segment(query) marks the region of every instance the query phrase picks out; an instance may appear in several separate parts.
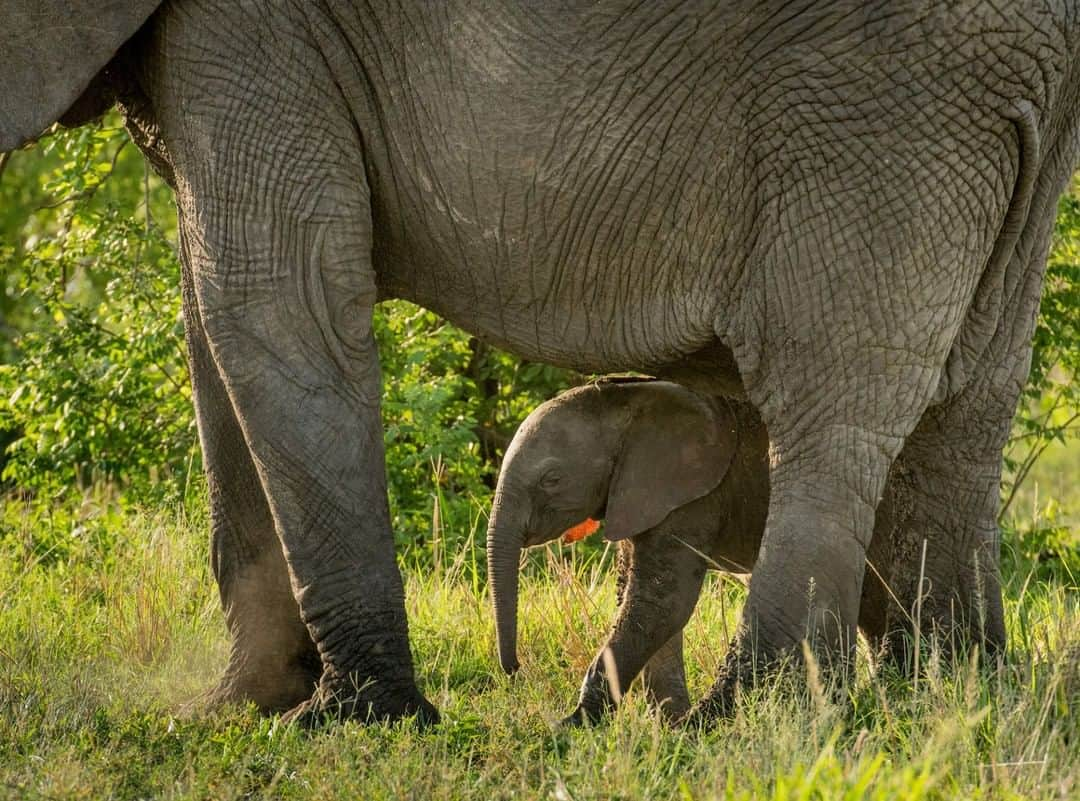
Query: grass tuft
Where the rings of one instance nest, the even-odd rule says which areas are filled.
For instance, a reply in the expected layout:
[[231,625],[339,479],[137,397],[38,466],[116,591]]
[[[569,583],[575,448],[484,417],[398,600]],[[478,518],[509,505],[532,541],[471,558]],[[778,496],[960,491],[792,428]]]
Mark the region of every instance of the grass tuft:
[[[544,798],[573,801],[620,798],[741,799],[1075,799],[1080,793],[1080,604],[1074,583],[1030,571],[1008,577],[1009,657],[991,670],[974,661],[946,664],[942,650],[924,636],[920,682],[893,670],[861,668],[842,700],[812,671],[808,692],[793,692],[783,680],[766,684],[741,698],[734,719],[708,732],[671,731],[653,719],[633,687],[613,720],[594,729],[563,731],[552,725],[573,708],[578,684],[615,612],[610,551],[554,548],[531,554],[522,584],[521,672],[508,678],[498,670],[489,600],[479,575],[481,538],[474,530],[464,550],[442,554],[436,570],[404,567],[413,649],[423,689],[444,714],[441,724],[421,734],[409,723],[364,727],[348,723],[307,734],[240,707],[207,712],[196,702],[223,668],[228,644],[209,570],[204,517],[165,512],[103,513],[79,530],[8,505],[0,538],[0,798],[415,799]],[[741,583],[713,575],[686,633],[689,682],[696,697],[711,685],[746,592]]]

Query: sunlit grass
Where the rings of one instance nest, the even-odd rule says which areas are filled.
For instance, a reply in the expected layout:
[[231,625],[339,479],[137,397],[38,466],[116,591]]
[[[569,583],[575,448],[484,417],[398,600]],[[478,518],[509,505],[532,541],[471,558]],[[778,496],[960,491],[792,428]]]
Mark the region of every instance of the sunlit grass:
[[[443,555],[435,570],[405,567],[411,634],[422,687],[443,713],[443,723],[423,733],[406,724],[366,727],[349,724],[306,735],[244,709],[205,712],[198,699],[224,664],[226,640],[206,556],[205,521],[167,513],[112,515],[59,558],[34,533],[47,522],[26,514],[23,530],[9,528],[0,551],[0,798],[541,798],[568,799],[651,798],[795,799],[1076,798],[1080,793],[1080,603],[1069,582],[1009,576],[1010,658],[995,670],[945,662],[930,644],[917,695],[908,676],[862,668],[844,703],[768,685],[744,697],[735,719],[705,734],[666,730],[649,715],[640,694],[632,692],[611,723],[586,731],[558,731],[551,724],[573,707],[577,686],[614,612],[610,555],[581,549],[534,552],[522,588],[521,672],[511,679],[498,671],[488,597],[474,574],[480,546]],[[714,577],[686,633],[692,694],[704,693],[714,675],[745,593],[737,583]],[[19,520],[9,508],[8,526]]]

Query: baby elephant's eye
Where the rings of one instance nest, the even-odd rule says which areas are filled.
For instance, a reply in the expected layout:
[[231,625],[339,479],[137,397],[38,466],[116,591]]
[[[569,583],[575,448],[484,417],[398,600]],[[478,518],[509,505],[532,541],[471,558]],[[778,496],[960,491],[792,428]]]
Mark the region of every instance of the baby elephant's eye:
[[559,485],[562,479],[562,477],[558,471],[554,470],[548,470],[541,478],[539,483],[541,487],[548,490],[553,489]]

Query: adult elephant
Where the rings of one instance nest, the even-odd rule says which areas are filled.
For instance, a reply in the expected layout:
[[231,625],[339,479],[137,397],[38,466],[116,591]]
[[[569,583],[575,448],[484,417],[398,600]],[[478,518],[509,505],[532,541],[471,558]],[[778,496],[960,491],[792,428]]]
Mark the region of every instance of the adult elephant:
[[[387,510],[372,309],[379,298],[405,297],[522,356],[591,371],[633,368],[749,399],[767,424],[771,445],[769,518],[736,648],[703,712],[723,711],[739,664],[790,654],[806,636],[827,656],[850,652],[878,501],[888,499],[870,555],[903,607],[916,598],[921,542],[928,541],[923,624],[970,632],[995,647],[1004,642],[994,517],[1001,451],[1025,374],[1055,203],[1077,156],[1079,10],[1071,3],[907,0],[900,2],[484,2],[408,3],[211,1],[140,2],[5,0],[0,38],[0,150],[15,147],[59,117],[77,122],[118,101],[136,141],[177,192],[196,403],[211,490],[214,565],[235,648],[221,694],[309,716],[436,716],[416,687]],[[869,599],[882,633],[905,624],[879,591]]]

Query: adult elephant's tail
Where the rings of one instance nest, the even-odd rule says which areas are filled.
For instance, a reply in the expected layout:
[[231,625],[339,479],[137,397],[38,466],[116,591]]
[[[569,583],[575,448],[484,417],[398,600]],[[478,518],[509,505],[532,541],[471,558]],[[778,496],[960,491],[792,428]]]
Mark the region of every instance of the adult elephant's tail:
[[963,325],[951,350],[934,399],[935,404],[957,394],[967,383],[1000,323],[1009,299],[1030,263],[1030,254],[1019,252],[1037,191],[1037,181],[1041,164],[1041,141],[1034,111],[1030,102],[1022,100],[1015,103],[1004,116],[1013,123],[1015,132],[1016,168],[1011,198],[988,260],[977,285]]

